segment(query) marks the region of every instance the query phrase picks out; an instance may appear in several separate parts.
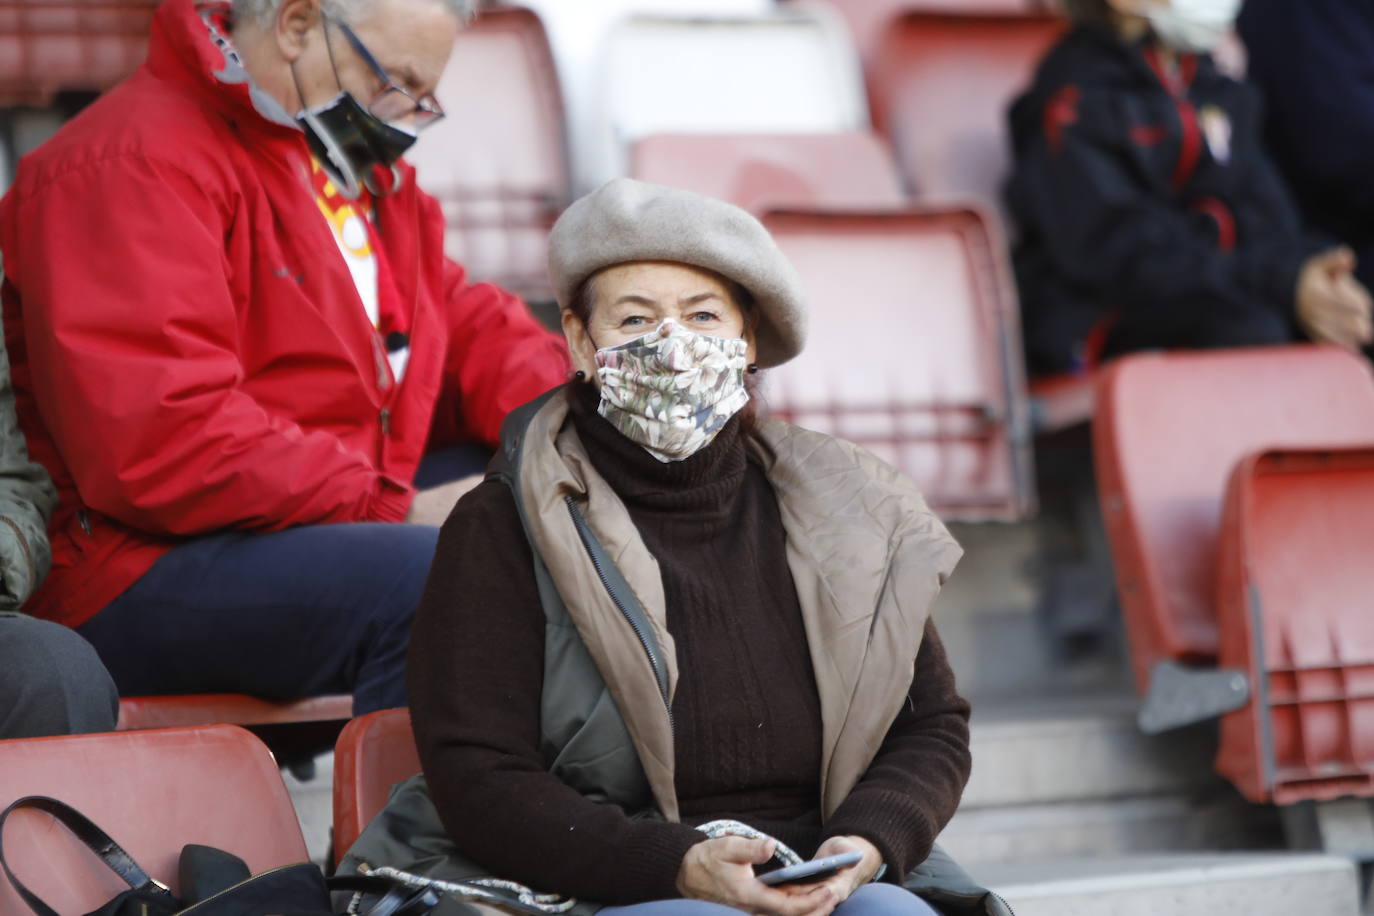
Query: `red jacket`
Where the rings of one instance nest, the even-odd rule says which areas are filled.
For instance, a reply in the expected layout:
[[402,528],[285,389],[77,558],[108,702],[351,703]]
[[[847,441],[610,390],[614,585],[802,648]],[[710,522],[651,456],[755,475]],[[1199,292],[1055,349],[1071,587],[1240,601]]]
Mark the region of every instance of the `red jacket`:
[[243,81],[236,82],[192,0],[168,0],[156,14],[147,63],[21,163],[15,186],[0,204],[4,320],[22,426],[32,453],[54,477],[62,500],[50,528],[54,570],[27,610],[76,627],[113,600],[181,539],[227,529],[270,531],[303,524],[403,520],[413,497],[411,481],[428,443],[476,439],[495,444],[505,413],[564,380],[568,368],[565,346],[536,323],[520,301],[489,284],[467,285],[463,269],[443,257],[444,223],[438,203],[415,188],[413,170],[402,165],[402,188],[376,204],[382,251],[410,319],[411,360],[400,384],[392,382],[381,344],[315,199],[305,135],[258,112]]

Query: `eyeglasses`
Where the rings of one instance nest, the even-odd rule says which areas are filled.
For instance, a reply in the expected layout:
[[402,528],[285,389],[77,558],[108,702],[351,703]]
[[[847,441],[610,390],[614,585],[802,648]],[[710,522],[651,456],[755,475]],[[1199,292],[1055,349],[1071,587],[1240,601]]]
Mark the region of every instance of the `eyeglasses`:
[[341,30],[352,47],[382,83],[383,87],[368,106],[368,111],[375,117],[389,123],[410,118],[416,131],[427,128],[445,117],[445,112],[432,94],[427,94],[419,99],[394,81],[348,24],[333,16],[325,14],[325,19],[334,24]]

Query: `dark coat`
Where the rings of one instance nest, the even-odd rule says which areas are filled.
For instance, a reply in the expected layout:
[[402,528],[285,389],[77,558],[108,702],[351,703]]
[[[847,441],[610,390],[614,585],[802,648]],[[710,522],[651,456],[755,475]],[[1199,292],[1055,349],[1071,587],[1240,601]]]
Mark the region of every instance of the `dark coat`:
[[1360,263],[1356,272],[1366,286],[1374,285],[1374,183],[1368,162],[1374,143],[1374,4],[1357,0],[1247,0],[1238,24],[1249,55],[1248,75],[1263,92],[1266,100],[1265,138],[1274,159],[1292,189],[1305,219],[1311,226],[1354,248]]
[[1222,75],[1208,56],[1183,56],[1175,74],[1165,70],[1152,43],[1128,44],[1107,28],[1085,25],[1072,30],[1043,60],[1030,90],[1013,105],[1011,119],[1015,164],[1006,194],[1022,235],[1014,253],[1030,365],[1035,372],[1077,370],[1092,359],[1090,337],[1098,340],[1105,355],[1146,348],[1221,346],[1286,342],[1298,335],[1292,316],[1297,277],[1303,261],[1322,247],[1321,241],[1304,234],[1295,208],[1260,142],[1260,100],[1254,89]]

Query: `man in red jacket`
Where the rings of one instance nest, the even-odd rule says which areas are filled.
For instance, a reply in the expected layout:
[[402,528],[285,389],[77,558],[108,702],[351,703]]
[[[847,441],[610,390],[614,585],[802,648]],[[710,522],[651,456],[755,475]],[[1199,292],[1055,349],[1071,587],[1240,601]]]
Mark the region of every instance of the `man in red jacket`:
[[[284,698],[350,690],[358,712],[404,704],[402,668],[410,624],[442,520],[467,482],[415,490],[422,457],[460,442],[494,444],[506,412],[564,380],[567,354],[515,298],[488,284],[471,285],[443,252],[444,219],[399,157],[420,129],[443,115],[432,94],[471,0],[167,0],[156,13],[147,63],[21,163],[16,183],[0,205],[4,316],[23,428],[33,454],[53,476],[62,499],[50,528],[55,553],[52,574],[26,610],[77,628],[96,646],[124,695],[229,691]],[[445,478],[481,469],[449,452]]]

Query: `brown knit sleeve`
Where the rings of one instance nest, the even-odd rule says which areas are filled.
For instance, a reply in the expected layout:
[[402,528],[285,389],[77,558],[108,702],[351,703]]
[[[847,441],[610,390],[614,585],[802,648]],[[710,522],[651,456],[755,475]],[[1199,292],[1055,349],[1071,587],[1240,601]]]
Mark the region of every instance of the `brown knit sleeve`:
[[885,880],[898,882],[928,856],[936,838],[955,812],[971,769],[968,720],[971,707],[956,691],[955,678],[933,622],[928,620],[907,699],[867,772],[825,826],[825,837],[856,834],[876,844],[889,868]]
[[440,817],[457,847],[497,875],[540,889],[603,903],[626,904],[677,896],[675,881],[685,851],[705,836],[689,827],[659,821],[630,819],[619,807],[588,801],[548,771],[539,750],[545,621],[532,570],[532,555],[507,486],[489,480],[463,498],[441,531],[433,567],[412,632],[407,683],[420,758]]

